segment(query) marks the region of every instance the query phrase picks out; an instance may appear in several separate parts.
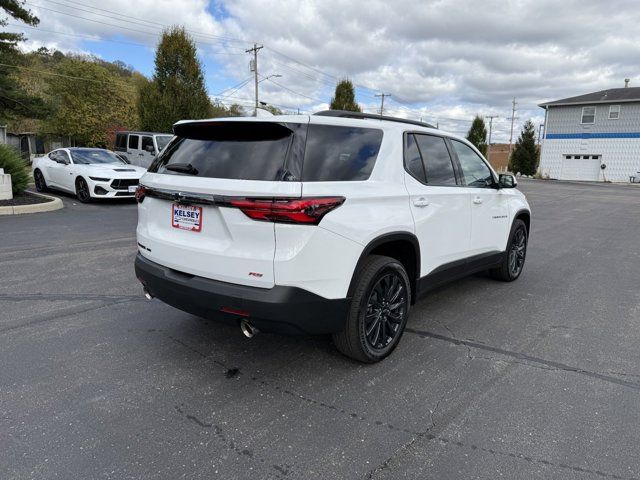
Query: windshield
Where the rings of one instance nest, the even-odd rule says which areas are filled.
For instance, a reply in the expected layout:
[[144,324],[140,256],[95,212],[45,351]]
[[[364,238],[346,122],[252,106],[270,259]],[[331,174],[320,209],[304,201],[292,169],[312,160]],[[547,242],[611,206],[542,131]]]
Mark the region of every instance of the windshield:
[[75,149],[70,151],[74,163],[79,164],[122,164],[126,163],[112,152],[107,150],[95,149]]
[[161,136],[156,136],[157,148],[158,146],[159,151],[163,150],[164,148],[169,142],[172,138],[172,136],[168,135],[163,135]]

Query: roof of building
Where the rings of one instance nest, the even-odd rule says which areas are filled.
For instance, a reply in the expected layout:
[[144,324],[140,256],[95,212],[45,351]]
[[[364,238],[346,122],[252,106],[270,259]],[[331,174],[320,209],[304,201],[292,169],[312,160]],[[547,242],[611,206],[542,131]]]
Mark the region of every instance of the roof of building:
[[635,102],[640,101],[640,87],[625,87],[609,89],[554,101],[547,102],[539,104],[540,107],[545,108],[549,106],[576,105],[600,103],[612,103]]

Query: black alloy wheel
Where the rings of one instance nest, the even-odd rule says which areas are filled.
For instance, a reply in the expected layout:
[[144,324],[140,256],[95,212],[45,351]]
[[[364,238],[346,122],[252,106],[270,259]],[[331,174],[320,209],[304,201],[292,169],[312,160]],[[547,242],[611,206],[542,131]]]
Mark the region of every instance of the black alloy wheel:
[[80,177],[76,181],[76,195],[79,201],[83,203],[89,203],[91,200],[91,198],[88,186],[84,179]]
[[343,330],[332,335],[336,346],[343,354],[364,363],[374,363],[387,357],[397,346],[402,336],[408,319],[411,302],[411,284],[404,265],[394,258],[377,255],[369,255],[359,269],[354,280],[354,287],[349,310]]
[[514,233],[508,256],[509,270],[511,277],[516,278],[519,276],[524,266],[526,251],[526,231],[524,227],[519,227]]
[[512,227],[507,248],[503,256],[501,264],[497,267],[490,270],[491,276],[496,279],[509,282],[516,280],[521,274],[525,264],[528,242],[528,230],[526,224],[520,219],[516,219]]
[[39,192],[43,192],[47,190],[46,182],[43,175],[40,170],[35,170],[34,173],[34,178],[36,190]]
[[390,272],[381,277],[376,283],[370,293],[363,325],[365,336],[369,347],[374,350],[381,351],[391,343],[400,332],[400,328],[406,315],[406,303],[407,297],[404,285],[400,276],[397,272]]

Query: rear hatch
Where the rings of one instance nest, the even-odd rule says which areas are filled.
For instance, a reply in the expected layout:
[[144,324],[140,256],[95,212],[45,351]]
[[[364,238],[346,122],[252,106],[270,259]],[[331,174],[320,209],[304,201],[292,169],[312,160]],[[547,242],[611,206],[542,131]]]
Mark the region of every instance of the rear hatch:
[[288,205],[301,197],[300,166],[303,153],[308,117],[295,117],[296,122],[287,123],[248,119],[178,123],[174,128],[175,137],[156,159],[142,179],[138,194],[139,216],[137,235],[141,254],[151,260],[179,272],[239,284],[267,288],[274,286],[275,224],[268,218],[273,199]]

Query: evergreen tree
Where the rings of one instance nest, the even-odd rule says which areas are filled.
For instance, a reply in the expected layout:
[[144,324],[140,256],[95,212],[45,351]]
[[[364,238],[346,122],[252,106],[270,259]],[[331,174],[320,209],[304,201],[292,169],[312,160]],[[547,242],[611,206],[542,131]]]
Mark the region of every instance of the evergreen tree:
[[539,153],[536,144],[534,123],[530,120],[526,120],[509,161],[509,169],[514,173],[520,173],[524,175],[533,175],[536,171],[538,165]]
[[356,103],[355,96],[355,90],[351,81],[347,79],[340,80],[336,87],[334,96],[331,100],[330,105],[330,110],[343,110],[357,112],[361,112],[360,106]]
[[[28,95],[21,88],[15,76],[16,68],[0,66],[0,124],[18,115],[39,116],[44,115],[43,103],[39,98]],[[16,47],[18,43],[26,40],[23,34],[1,31],[0,36],[0,63],[8,65],[20,65],[23,61],[23,56]],[[10,17],[23,22],[31,26],[36,26],[40,20],[28,10],[22,7],[24,2],[16,0],[0,0],[0,9]],[[8,18],[0,18],[0,27],[8,26]]]
[[487,132],[484,121],[479,115],[476,115],[468,132],[466,137],[485,157],[487,152]]
[[210,117],[213,113],[213,109],[205,88],[204,77],[201,64],[197,58],[195,44],[182,27],[173,27],[163,33],[156,52],[155,61],[155,71],[152,80],[143,85],[140,91],[139,109],[141,126],[144,130],[163,132],[170,132],[174,123],[184,119],[200,119]]

